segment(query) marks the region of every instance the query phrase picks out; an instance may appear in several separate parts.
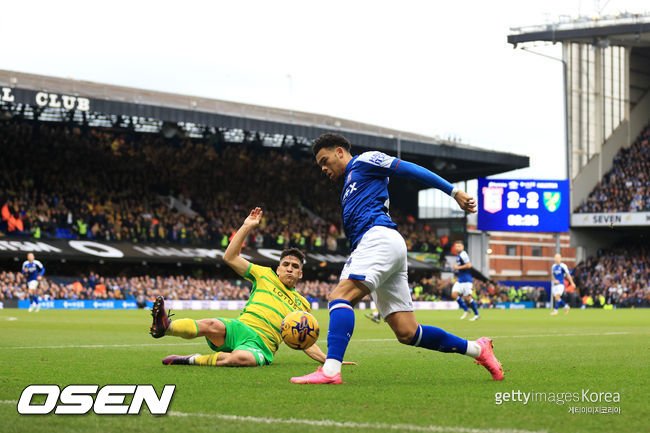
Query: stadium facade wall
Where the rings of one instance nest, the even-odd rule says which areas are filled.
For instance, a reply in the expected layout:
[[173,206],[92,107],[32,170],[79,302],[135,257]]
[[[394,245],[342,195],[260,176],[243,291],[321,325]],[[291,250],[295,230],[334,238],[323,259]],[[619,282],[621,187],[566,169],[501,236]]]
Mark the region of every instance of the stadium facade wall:
[[[475,242],[469,243],[468,252],[474,268],[478,265],[487,266],[489,272],[483,273],[491,279],[506,280],[537,280],[546,281],[550,280],[550,272],[556,250],[556,233],[487,231],[487,242],[478,242],[477,237],[482,237],[482,232],[478,231],[474,225],[468,225],[468,234],[475,237]],[[576,265],[576,249],[570,245],[570,239],[568,234],[560,234],[560,250],[564,260],[571,269]],[[490,250],[490,255],[486,252]],[[486,247],[482,246],[487,243]]]

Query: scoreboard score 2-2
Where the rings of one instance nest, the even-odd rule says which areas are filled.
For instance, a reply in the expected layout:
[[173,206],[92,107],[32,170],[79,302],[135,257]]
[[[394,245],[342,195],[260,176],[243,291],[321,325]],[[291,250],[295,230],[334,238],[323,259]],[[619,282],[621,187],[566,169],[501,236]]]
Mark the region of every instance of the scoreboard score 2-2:
[[559,232],[569,232],[570,209],[569,180],[532,180],[510,179],[494,179],[478,178],[478,229],[488,231]]

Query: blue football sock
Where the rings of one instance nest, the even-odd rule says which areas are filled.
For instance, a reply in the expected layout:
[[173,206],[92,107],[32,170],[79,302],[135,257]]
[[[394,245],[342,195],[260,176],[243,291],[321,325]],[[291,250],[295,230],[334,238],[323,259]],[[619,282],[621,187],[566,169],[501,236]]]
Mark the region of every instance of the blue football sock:
[[29,297],[30,305],[34,303],[34,297],[33,295],[29,295]]
[[34,303],[38,305],[39,304],[39,300],[37,295],[36,295],[32,298],[34,299]]
[[457,299],[457,303],[458,303],[460,308],[464,310],[466,312],[468,311],[468,307],[467,306],[464,302],[462,298],[459,296]]
[[472,300],[471,307],[475,315],[479,315],[478,310],[477,304],[475,300],[473,298]]
[[465,354],[467,350],[468,341],[451,334],[437,327],[419,325],[415,335],[409,345],[416,346],[443,352]]
[[329,303],[330,319],[327,339],[328,347],[327,359],[334,359],[342,362],[348,344],[354,330],[355,318],[354,311],[351,303],[342,299],[336,299]]
[[560,300],[556,302],[556,309],[563,308],[566,304],[561,298]]

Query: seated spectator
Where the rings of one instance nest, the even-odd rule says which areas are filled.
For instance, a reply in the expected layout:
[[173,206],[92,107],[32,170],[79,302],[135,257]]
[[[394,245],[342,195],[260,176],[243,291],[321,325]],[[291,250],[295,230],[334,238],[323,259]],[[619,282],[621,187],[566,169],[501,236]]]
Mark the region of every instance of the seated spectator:
[[650,125],[644,129],[640,135],[630,147],[620,149],[614,158],[612,168],[599,182],[584,202],[579,205],[575,211],[581,213],[639,212],[650,211]]

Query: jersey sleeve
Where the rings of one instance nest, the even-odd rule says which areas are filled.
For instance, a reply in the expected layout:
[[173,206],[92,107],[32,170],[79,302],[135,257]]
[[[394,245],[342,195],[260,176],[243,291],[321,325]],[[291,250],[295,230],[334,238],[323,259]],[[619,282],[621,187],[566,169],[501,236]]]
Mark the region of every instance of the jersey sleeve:
[[566,264],[562,263],[561,266],[564,271],[567,275],[570,275],[570,272]]
[[444,192],[448,195],[451,195],[454,189],[453,185],[441,177],[429,170],[416,164],[405,161],[401,161],[401,165],[399,162],[395,167],[395,174],[400,177],[412,179],[416,180],[432,188],[438,189]]
[[35,262],[39,271],[39,276],[43,276],[45,271],[45,269],[43,265],[40,261],[35,260]]
[[263,275],[267,275],[270,270],[272,272],[270,268],[261,266],[251,263],[247,271],[243,276],[243,278],[251,282],[251,283],[255,283],[257,279],[263,276]]
[[470,263],[470,260],[468,255],[466,251],[462,251],[460,254],[460,256],[463,262],[463,265]]
[[358,169],[363,173],[372,176],[378,176],[387,177],[393,175],[397,166],[399,165],[400,161],[398,158],[392,157],[381,152],[375,151],[371,152],[365,152],[357,157],[356,162]]
[[25,262],[23,262],[21,269],[21,271],[23,274],[26,273],[26,267],[25,269],[27,262],[26,260]]

